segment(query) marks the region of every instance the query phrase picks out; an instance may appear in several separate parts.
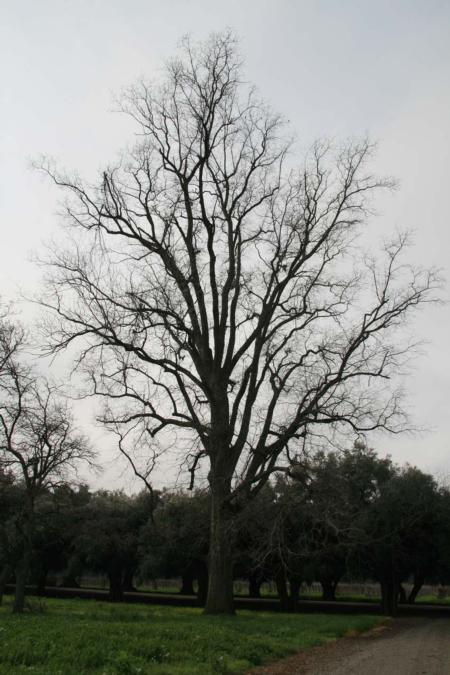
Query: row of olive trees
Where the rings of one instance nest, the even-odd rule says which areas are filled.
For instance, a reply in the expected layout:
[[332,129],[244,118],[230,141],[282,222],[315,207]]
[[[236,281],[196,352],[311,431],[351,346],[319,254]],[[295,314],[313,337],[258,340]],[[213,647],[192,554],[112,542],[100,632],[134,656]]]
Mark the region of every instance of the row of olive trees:
[[[322,586],[324,599],[333,600],[340,579],[380,582],[384,613],[394,614],[406,580],[413,583],[408,599],[412,603],[424,582],[448,582],[450,575],[450,492],[437,486],[432,477],[408,466],[401,469],[360,446],[350,451],[327,454],[321,453],[294,467],[289,477],[280,475],[275,482],[269,482],[250,505],[236,516],[229,541],[233,551],[233,577],[248,580],[250,597],[259,597],[262,582],[275,581],[282,609],[296,610],[301,585],[319,581]],[[208,522],[211,500],[210,491],[143,493],[131,497],[119,492],[91,492],[85,487],[73,489],[66,485],[47,490],[37,499],[34,516],[30,579],[44,593],[48,575],[57,576],[63,585],[76,587],[84,573],[96,573],[108,577],[110,601],[122,601],[124,591],[134,590],[138,579],[182,578],[180,593],[193,594],[195,582],[200,603],[206,602],[209,573],[208,556],[209,535]],[[9,514],[0,527],[2,542],[10,540],[0,557],[5,582],[15,563],[14,534],[15,514],[23,486],[3,476],[0,497]]]
[[[322,584],[324,599],[333,600],[341,578],[377,581],[380,585],[383,611],[387,614],[395,614],[399,600],[414,602],[424,582],[448,583],[450,576],[450,490],[438,485],[432,476],[410,466],[399,467],[356,445],[353,450],[340,453],[320,453],[311,460],[297,465],[288,477],[281,477],[271,489],[275,491],[276,498],[264,503],[264,518],[259,518],[258,509],[254,510],[254,521],[261,531],[255,541],[255,551],[252,557],[263,561],[260,571],[260,580],[268,566],[278,566],[276,579],[280,598],[286,607],[295,606],[301,582],[316,580]],[[402,585],[411,581],[412,589],[407,597]],[[245,531],[246,541],[251,537],[251,531]]]

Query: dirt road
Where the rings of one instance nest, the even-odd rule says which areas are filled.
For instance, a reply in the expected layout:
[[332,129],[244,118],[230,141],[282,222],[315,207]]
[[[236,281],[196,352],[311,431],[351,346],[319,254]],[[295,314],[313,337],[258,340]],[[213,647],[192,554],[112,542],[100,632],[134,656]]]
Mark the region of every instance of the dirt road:
[[312,649],[269,666],[253,670],[251,675],[450,675],[450,618],[439,618],[403,617],[390,622],[383,630],[376,630],[364,636],[353,638],[345,638],[325,646]]

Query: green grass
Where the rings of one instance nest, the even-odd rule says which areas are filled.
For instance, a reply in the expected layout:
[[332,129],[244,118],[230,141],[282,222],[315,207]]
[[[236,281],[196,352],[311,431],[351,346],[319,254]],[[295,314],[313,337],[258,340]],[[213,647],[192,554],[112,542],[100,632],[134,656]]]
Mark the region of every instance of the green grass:
[[37,675],[81,675],[87,673],[107,675],[197,675],[241,673],[256,665],[274,660],[304,648],[330,641],[350,631],[364,631],[381,622],[380,617],[362,615],[356,616],[314,615],[283,615],[266,612],[253,613],[242,611],[235,617],[209,617],[202,615],[200,609],[133,605],[116,605],[88,600],[45,600],[44,612],[35,611],[16,616],[11,613],[10,599],[0,610],[0,674],[30,673]]
[[450,604],[450,596],[440,598],[435,595],[419,595],[416,599],[416,603],[433,604],[437,604],[446,605]]

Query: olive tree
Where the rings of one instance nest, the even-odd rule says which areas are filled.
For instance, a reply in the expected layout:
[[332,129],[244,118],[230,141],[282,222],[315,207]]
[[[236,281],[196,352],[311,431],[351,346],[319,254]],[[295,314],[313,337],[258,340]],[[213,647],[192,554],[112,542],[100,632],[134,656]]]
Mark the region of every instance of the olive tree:
[[351,142],[338,148],[319,142],[296,164],[284,122],[243,80],[241,62],[232,34],[215,34],[204,44],[196,45],[185,39],[179,56],[168,63],[162,85],[140,83],[124,94],[121,105],[137,124],[136,142],[93,183],[69,175],[45,161],[41,166],[65,192],[67,243],[56,246],[48,258],[47,291],[42,301],[52,316],[48,321],[48,348],[53,354],[78,342],[78,365],[88,375],[89,393],[105,397],[106,407],[102,420],[119,434],[120,446],[136,473],[148,481],[150,472],[167,447],[179,453],[180,464],[190,472],[191,483],[205,464],[211,493],[208,612],[232,612],[232,556],[228,539],[234,511],[259,490],[274,470],[283,470],[296,443],[316,427],[347,426],[353,430],[398,429],[403,423],[399,394],[388,377],[400,367],[408,345],[394,335],[412,310],[428,299],[437,279],[431,273],[408,266],[401,256],[408,240],[401,234],[383,246],[378,259],[363,255],[359,265],[355,240],[367,225],[371,198],[378,189],[392,187],[392,180],[375,177],[368,166],[373,147],[367,141]]

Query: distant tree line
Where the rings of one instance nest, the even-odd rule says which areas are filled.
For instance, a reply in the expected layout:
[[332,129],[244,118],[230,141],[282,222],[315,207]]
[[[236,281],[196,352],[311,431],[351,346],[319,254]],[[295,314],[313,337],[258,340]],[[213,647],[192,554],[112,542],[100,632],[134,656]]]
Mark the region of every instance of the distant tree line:
[[[411,466],[399,467],[387,459],[380,459],[373,450],[357,443],[351,450],[317,453],[293,464],[289,473],[275,476],[252,502],[235,515],[230,547],[234,553],[234,578],[247,580],[249,596],[259,597],[262,584],[267,581],[275,582],[282,609],[295,611],[302,583],[320,582],[324,600],[334,600],[339,581],[371,580],[380,583],[383,611],[394,615],[399,601],[413,602],[424,583],[448,583],[450,575],[450,491],[438,485],[433,477]],[[202,605],[207,596],[210,490],[143,492],[130,496],[121,491],[92,491],[85,485],[73,486],[66,484],[45,486],[34,499],[33,526],[29,541],[27,579],[43,593],[50,575],[64,586],[77,587],[82,574],[95,573],[108,577],[110,601],[122,601],[124,592],[133,590],[143,580],[180,578],[180,593],[197,595]],[[24,552],[23,513],[28,501],[27,484],[3,468],[0,475],[0,596],[8,582],[21,580]],[[405,582],[413,583],[408,596],[402,588]]]

